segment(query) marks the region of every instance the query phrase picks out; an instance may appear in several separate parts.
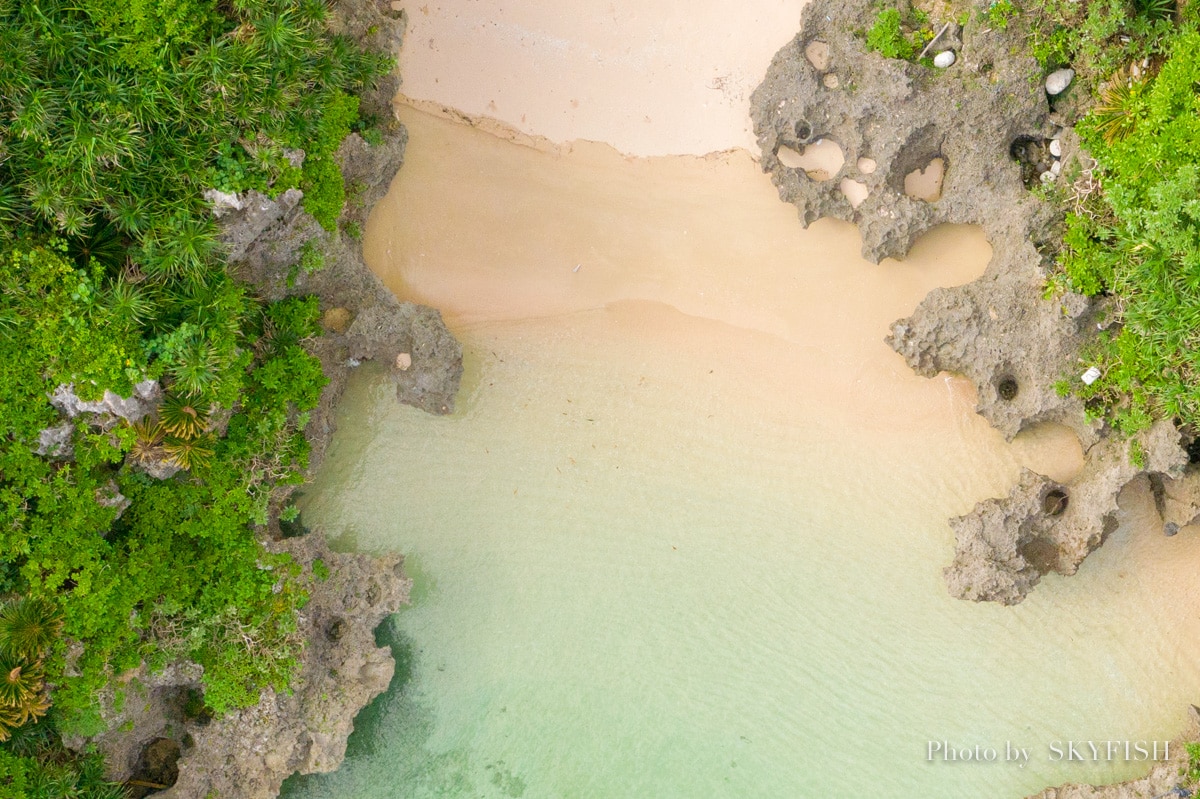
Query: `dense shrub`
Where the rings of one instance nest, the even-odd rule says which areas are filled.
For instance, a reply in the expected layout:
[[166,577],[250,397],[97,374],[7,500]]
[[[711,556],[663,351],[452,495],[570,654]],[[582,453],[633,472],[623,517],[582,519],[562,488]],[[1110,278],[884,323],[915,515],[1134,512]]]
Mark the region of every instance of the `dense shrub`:
[[1069,219],[1062,267],[1072,287],[1086,294],[1108,293],[1114,297],[1112,325],[1089,354],[1101,368],[1104,376],[1092,386],[1078,389],[1098,413],[1106,413],[1122,430],[1135,431],[1160,418],[1175,418],[1184,424],[1200,426],[1200,95],[1199,33],[1191,26],[1174,37],[1168,57],[1156,77],[1150,78],[1121,118],[1120,134],[1113,135],[1113,110],[1105,107],[1078,126],[1086,146],[1098,161],[1104,190],[1100,201]]
[[[319,332],[315,298],[265,304],[229,275],[202,192],[211,186],[228,191],[306,189],[306,208],[334,231],[346,194],[334,156],[345,134],[359,122],[356,94],[391,65],[327,30],[323,0],[131,0],[44,0],[34,3],[0,1],[0,238],[0,597],[24,597],[62,622],[35,661],[54,704],[50,716],[59,729],[97,732],[96,692],[117,674],[145,662],[155,667],[181,657],[204,666],[204,701],[216,714],[253,703],[266,685],[285,688],[299,661],[296,612],[307,598],[295,564],[267,552],[258,538],[275,494],[300,481],[308,453],[302,430],[326,380],[305,343]],[[109,390],[128,397],[137,382],[158,380],[167,396],[155,413],[130,425],[83,414],[70,421],[71,444],[56,451],[40,442],[43,432],[64,422],[47,398],[64,383],[89,401]],[[52,795],[14,788],[70,761],[62,779],[76,778],[94,762],[0,746],[0,783],[21,796]],[[146,464],[175,467],[179,473],[164,481],[144,474]],[[102,796],[98,782],[94,793],[74,788],[57,795]],[[5,692],[24,689],[0,683],[0,726]],[[307,155],[302,169],[293,165],[299,149]]]

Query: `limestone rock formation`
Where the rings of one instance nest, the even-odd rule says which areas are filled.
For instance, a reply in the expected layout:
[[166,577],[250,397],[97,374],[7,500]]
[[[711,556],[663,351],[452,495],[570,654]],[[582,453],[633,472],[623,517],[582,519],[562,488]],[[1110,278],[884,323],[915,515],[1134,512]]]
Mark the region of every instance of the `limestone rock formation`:
[[[765,171],[770,173],[782,199],[797,206],[803,225],[828,216],[856,223],[863,237],[862,253],[870,261],[904,257],[918,236],[943,223],[981,225],[994,252],[985,273],[969,285],[932,290],[909,317],[893,323],[888,342],[920,376],[951,372],[966,376],[977,388],[977,411],[1009,439],[1036,423],[1053,422],[1072,428],[1088,456],[1087,467],[1069,486],[1027,472],[1008,498],[985,500],[969,515],[953,520],[957,553],[946,574],[951,594],[967,599],[1018,603],[1049,569],[1071,575],[1114,523],[1117,493],[1144,470],[1155,477],[1169,533],[1200,514],[1200,492],[1182,472],[1187,460],[1177,433],[1169,423],[1144,435],[1145,466],[1131,465],[1127,448],[1097,421],[1088,419],[1079,400],[1055,389],[1060,379],[1077,380],[1091,366],[1080,358],[1081,348],[1104,322],[1104,304],[1072,293],[1044,300],[1043,289],[1062,229],[1056,210],[1029,190],[1047,176],[1079,173],[1073,191],[1094,191],[1091,165],[1069,123],[1074,112],[1051,106],[1036,61],[1025,53],[1019,31],[949,24],[937,46],[957,53],[954,69],[934,69],[868,51],[859,30],[874,13],[868,0],[816,0],[805,8],[801,33],[777,53],[762,84],[753,93],[751,111]],[[832,175],[800,167],[806,147],[820,140],[837,142],[845,159]],[[938,162],[943,174],[940,189],[916,191],[915,176]],[[867,187],[866,199],[852,203],[841,187],[845,180]]]
[[300,631],[306,641],[302,669],[290,695],[266,691],[257,705],[213,721],[197,710],[196,694],[202,672],[193,664],[178,664],[159,674],[126,675],[128,694],[119,711],[105,714],[111,730],[94,740],[106,756],[112,779],[126,780],[137,773],[144,749],[163,739],[174,742],[179,753],[176,784],[157,795],[166,799],[201,799],[212,796],[265,799],[276,796],[284,779],[293,773],[329,772],[341,763],[357,711],[388,687],[395,667],[390,650],[375,645],[374,628],[407,599],[410,582],[401,572],[401,557],[332,553],[321,535],[316,533],[273,544],[273,550],[287,552],[309,572],[318,558],[328,568],[329,578],[321,583],[319,567],[310,602],[301,610]]
[[[386,365],[397,386],[398,400],[438,415],[452,412],[462,372],[462,347],[449,333],[436,310],[398,301],[363,262],[361,243],[348,233],[329,234],[302,207],[302,193],[289,191],[274,200],[253,191],[244,198],[242,211],[227,213],[222,220],[222,235],[237,274],[269,299],[311,294],[318,296],[322,310],[337,320],[312,346],[331,382],[308,427],[314,465],[319,461],[333,429],[333,410],[350,369],[365,359]],[[364,226],[371,207],[384,195],[402,163],[408,134],[398,123],[380,143],[372,146],[355,133],[348,137],[337,154],[347,184],[359,189],[342,214],[342,229]],[[306,246],[320,251],[323,267],[309,273],[296,267]],[[400,369],[396,357],[404,352],[411,356],[410,368]]]
[[[1065,575],[1074,574],[1081,562],[1117,527],[1117,498],[1122,489],[1144,471],[1128,462],[1126,442],[1106,437],[1089,450],[1083,472],[1068,484],[1061,484],[1026,469],[1007,498],[983,500],[971,513],[950,520],[956,539],[954,562],[944,571],[950,594],[958,598],[1015,604],[1021,601],[1045,574],[1052,570]],[[1153,475],[1182,475],[1187,456],[1178,445],[1179,433],[1170,422],[1161,422],[1139,438],[1148,458],[1146,466]]]

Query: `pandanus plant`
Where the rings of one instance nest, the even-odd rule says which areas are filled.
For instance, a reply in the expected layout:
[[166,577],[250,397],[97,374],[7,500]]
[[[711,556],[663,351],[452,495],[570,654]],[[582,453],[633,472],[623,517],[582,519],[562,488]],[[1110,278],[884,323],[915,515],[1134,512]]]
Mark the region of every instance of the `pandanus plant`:
[[7,740],[12,730],[45,715],[51,705],[45,687],[43,663],[46,652],[62,632],[63,621],[57,607],[51,601],[29,597],[22,597],[9,601],[0,608],[0,741]]
[[1127,137],[1135,130],[1146,109],[1143,97],[1147,84],[1144,79],[1133,76],[1127,67],[1118,70],[1099,91],[1099,102],[1092,112],[1096,128],[1107,143],[1111,144]]

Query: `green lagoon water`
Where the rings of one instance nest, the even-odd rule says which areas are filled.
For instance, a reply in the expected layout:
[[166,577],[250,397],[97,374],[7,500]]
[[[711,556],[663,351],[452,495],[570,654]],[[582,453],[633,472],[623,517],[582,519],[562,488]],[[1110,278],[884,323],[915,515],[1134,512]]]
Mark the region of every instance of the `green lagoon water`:
[[[1146,491],[1126,492],[1121,526],[1072,578],[1049,577],[1015,609],[949,599],[940,573],[954,553],[948,518],[1011,489],[1024,462],[1066,478],[1080,455],[1052,437],[1009,445],[974,412],[974,389],[961,378],[917,378],[881,339],[933,286],[960,284],[981,274],[991,253],[979,230],[944,227],[923,238],[903,263],[867,264],[850,225],[821,222],[804,231],[749,155],[737,152],[701,158],[630,159],[596,144],[544,151],[402,108],[411,137],[404,168],[366,230],[369,261],[394,291],[441,308],[466,350],[466,372],[455,415],[437,418],[397,404],[388,382],[364,369],[348,389],[331,449],[303,503],[304,518],[346,549],[402,552],[414,581],[413,602],[388,627],[401,665],[393,688],[361,716],[346,763],[336,774],[292,779],[287,799],[808,799],[1013,799],[1068,780],[1108,781],[1144,773],[1146,764],[1054,762],[1050,746],[1062,740],[1172,738],[1184,728],[1186,703],[1200,700],[1200,536],[1163,537]],[[928,742],[1031,750],[1029,764],[929,762]]]
[[[836,379],[804,384],[804,374],[858,376],[833,348],[800,347],[646,304],[457,330],[467,345],[468,371],[457,414],[439,419],[397,404],[386,383],[364,371],[348,390],[333,448],[304,502],[305,522],[324,528],[342,548],[403,551],[415,582],[412,604],[391,623],[402,676],[365,714],[340,772],[289,781],[288,799],[747,797],[1017,797],[1066,780],[1127,779],[1145,766],[1052,763],[1049,746],[1056,739],[1168,739],[1183,727],[1185,702],[1199,698],[1195,581],[1185,564],[1197,555],[1196,541],[1157,535],[1146,495],[1127,496],[1123,525],[1073,579],[1050,578],[1016,609],[949,599],[939,573],[953,553],[947,518],[1010,486],[1018,468],[1007,447],[978,419],[955,381],[921,381],[902,370],[872,369],[870,387],[848,392]],[[1031,749],[1029,765],[928,762],[929,741]]]

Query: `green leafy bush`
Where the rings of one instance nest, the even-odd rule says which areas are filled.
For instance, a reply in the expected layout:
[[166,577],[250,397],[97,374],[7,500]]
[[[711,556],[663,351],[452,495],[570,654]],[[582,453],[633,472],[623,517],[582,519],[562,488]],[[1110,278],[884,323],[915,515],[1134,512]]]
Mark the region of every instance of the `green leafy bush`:
[[1016,10],[1011,0],[994,0],[988,7],[986,13],[986,18],[989,25],[998,30],[1006,30],[1008,26],[1010,18],[1015,14]]
[[1098,161],[1104,187],[1103,197],[1087,213],[1070,216],[1061,265],[1074,288],[1088,294],[1107,293],[1119,299],[1113,325],[1087,355],[1103,370],[1101,380],[1078,390],[1093,408],[1107,415],[1118,428],[1132,433],[1161,418],[1174,418],[1187,425],[1200,425],[1200,229],[1200,64],[1193,55],[1200,50],[1200,32],[1189,26],[1174,39],[1168,59],[1138,97],[1138,109],[1114,136],[1108,110],[1091,116],[1078,126],[1086,146]]
[[[325,4],[308,0],[130,0],[40,0],[36,3],[0,3],[0,250],[0,589],[61,618],[61,636],[40,637],[35,625],[9,624],[0,611],[0,651],[6,639],[25,661],[0,680],[0,722],[12,727],[4,699],[42,697],[38,684],[53,685],[53,720],[64,732],[97,733],[96,692],[117,674],[146,662],[155,667],[185,657],[204,666],[204,701],[214,713],[254,703],[265,686],[285,689],[299,662],[296,612],[306,600],[303,580],[287,558],[270,554],[258,538],[275,496],[299,482],[309,454],[303,429],[325,383],[319,363],[304,347],[319,330],[315,298],[264,304],[228,273],[203,189],[275,192],[303,185],[306,204],[325,227],[336,228],[346,192],[334,154],[359,117],[356,94],[391,66],[390,61],[328,31]],[[72,759],[51,748],[17,751],[26,724],[0,752],[0,783],[15,796],[101,796],[108,786],[79,787],[95,759]],[[65,422],[47,399],[66,383],[85,401],[112,391],[126,397],[146,379],[157,379],[168,397],[156,413],[130,424],[100,423],[88,413]],[[18,792],[53,768],[60,793]],[[65,424],[71,442],[58,450],[43,441],[45,432]],[[142,471],[150,463],[183,468],[171,479],[154,479]],[[306,151],[304,168],[292,167],[284,149]],[[75,658],[69,672],[64,657],[68,640]]]
[[344,183],[334,156],[341,142],[349,133],[358,116],[358,98],[336,91],[329,98],[323,110],[318,127],[307,154],[303,169],[302,186],[305,192],[304,204],[307,211],[327,230],[334,231],[346,199]]
[[879,53],[887,58],[910,59],[914,54],[913,46],[905,34],[901,26],[902,18],[900,12],[894,8],[889,8],[880,12],[871,28],[867,32],[866,41],[868,49]]

